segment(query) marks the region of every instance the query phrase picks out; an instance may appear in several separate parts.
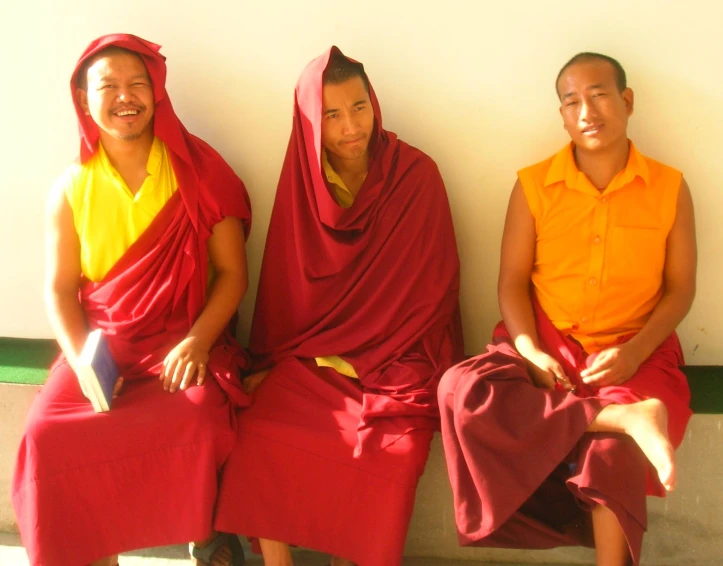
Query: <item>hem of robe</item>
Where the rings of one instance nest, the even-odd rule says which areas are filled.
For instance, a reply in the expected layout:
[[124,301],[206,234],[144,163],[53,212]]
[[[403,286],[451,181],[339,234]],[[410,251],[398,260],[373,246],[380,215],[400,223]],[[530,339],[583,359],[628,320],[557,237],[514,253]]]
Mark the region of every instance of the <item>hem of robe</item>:
[[[81,392],[77,379],[65,362],[57,365],[32,405],[19,451],[12,491],[12,500],[23,542],[32,566],[60,564],[78,566],[125,551],[203,540],[210,533],[218,484],[218,472],[231,448],[235,434],[233,414],[226,396],[213,379],[203,386],[172,394],[165,391],[156,379],[127,382],[109,413],[96,414]],[[194,417],[204,413],[205,423]]]
[[427,459],[433,431],[418,430],[401,437],[384,449],[366,452],[356,459],[353,454],[361,405],[361,389],[358,383],[327,368],[316,368],[292,358],[291,362],[282,362],[272,370],[256,392],[252,405],[240,415],[237,441],[224,469],[214,525],[215,530],[280,541],[346,558],[361,566],[395,566],[400,564],[415,498],[417,483]]
[[[472,407],[479,406],[478,399],[468,402],[475,387],[492,388],[495,381],[517,381],[509,396],[521,403],[522,387],[528,387],[529,397],[542,399],[539,393],[546,393],[548,402],[560,395],[576,399],[573,403],[603,402],[595,414],[608,403],[629,403],[656,396],[642,394],[623,387],[602,388],[596,396],[580,398],[574,395],[556,391],[545,392],[535,388],[528,376],[525,363],[511,344],[503,338],[487,348],[488,352],[452,368],[452,374],[445,375],[440,391],[440,405],[442,409],[443,438],[447,456],[455,460],[455,450],[460,453],[465,461],[474,461],[473,454],[467,455],[456,431],[465,429],[459,410],[466,404]],[[611,494],[604,495],[585,482],[595,466],[589,465],[585,454],[577,464],[578,469],[567,482],[568,489],[582,508],[596,504],[605,505],[615,513],[624,531],[633,563],[639,564],[643,535],[647,525],[645,492],[658,495],[654,481],[646,489],[646,481],[651,478],[650,465],[636,444],[632,453],[642,458],[635,469],[643,479],[638,482],[637,491],[627,489],[627,506],[611,495],[620,491],[607,481]],[[461,505],[455,492],[455,516],[458,527],[458,539],[461,545],[551,548],[555,546],[589,544],[589,537],[568,539],[568,534],[551,528],[542,521],[524,517],[520,512],[521,505],[514,503],[503,506],[507,511],[494,518],[494,522],[472,531],[459,527],[467,518],[466,505]],[[585,436],[594,439],[624,435],[607,435],[603,433],[586,433],[585,428],[565,429],[567,438],[575,441],[565,443],[562,452],[571,444],[571,452]],[[511,533],[498,532],[507,528],[513,530],[526,521],[530,525],[537,523],[536,532],[542,534],[536,541],[531,533],[519,532],[524,537],[517,541]],[[488,373],[483,377],[476,375],[460,388],[466,367],[473,368],[477,364]],[[540,486],[544,485],[549,476],[544,474],[537,488],[524,490],[516,499],[533,500]],[[660,346],[659,357],[674,351],[677,339],[671,337]],[[679,419],[682,423],[670,423],[675,431],[684,430],[688,418],[681,414]],[[552,458],[547,451],[545,456],[554,466],[566,460],[565,456]],[[535,484],[542,475],[537,461],[534,471]],[[451,412],[444,396],[453,396],[453,406]],[[498,385],[496,391],[488,392],[487,396],[500,397]],[[465,480],[475,482],[467,467]],[[467,453],[474,445],[474,439],[468,441]],[[457,473],[455,466],[451,464],[450,475]],[[633,491],[641,493],[639,498],[630,495]],[[546,421],[546,430],[555,429]],[[457,379],[451,387],[448,382]],[[587,417],[587,424],[594,419]],[[628,443],[635,443],[626,436]]]
[[[459,442],[458,430],[464,430],[465,426],[460,416],[464,413],[464,403],[474,396],[473,407],[483,407],[488,403],[501,404],[500,395],[509,391],[517,404],[522,407],[524,399],[520,396],[520,387],[531,388],[521,390],[533,394],[527,397],[534,401],[541,399],[540,390],[533,385],[527,374],[526,368],[511,344],[501,342],[489,346],[486,354],[472,358],[450,369],[443,378],[444,385],[440,386],[440,410],[449,417],[442,419],[444,444],[453,443],[466,461],[474,460],[474,455],[468,452]],[[564,443],[553,446],[554,454],[550,457],[550,449],[546,447],[545,460],[536,464],[531,481],[529,472],[524,479],[526,491],[533,493],[572,452],[589,425],[608,402],[591,398],[580,398],[563,391],[548,391],[555,416],[562,421],[560,428],[569,432]],[[499,382],[504,388],[501,393],[498,386],[493,399],[486,399],[486,395],[477,395],[481,379],[463,381],[461,375],[452,388],[448,388],[446,382],[450,381],[452,371],[474,372],[478,363],[486,365],[493,356],[501,356],[499,366],[512,375],[488,375],[483,380],[484,384]],[[525,502],[529,494],[521,494],[513,497],[506,505],[509,509],[508,513],[496,518],[493,524],[481,524],[477,530],[467,532],[465,539],[474,540],[487,536],[503,525]],[[452,407],[442,397],[447,389],[453,390],[445,394],[452,397]],[[455,515],[465,517],[466,513],[458,512],[456,505]],[[454,429],[454,433],[449,430],[450,424]],[[553,428],[549,421],[546,426]]]

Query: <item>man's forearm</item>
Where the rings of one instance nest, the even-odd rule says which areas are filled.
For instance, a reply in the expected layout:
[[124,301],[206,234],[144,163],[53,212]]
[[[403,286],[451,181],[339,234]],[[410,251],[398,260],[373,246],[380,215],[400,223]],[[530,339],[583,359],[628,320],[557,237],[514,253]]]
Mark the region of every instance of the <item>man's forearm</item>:
[[57,341],[69,363],[74,368],[80,355],[88,333],[88,327],[84,312],[78,300],[77,293],[65,293],[50,291],[46,295],[46,305],[49,319]]
[[241,275],[233,272],[217,273],[206,304],[198,318],[189,332],[188,337],[195,337],[205,349],[209,351],[215,342],[237,310],[246,290],[246,286]]
[[641,361],[647,359],[664,340],[673,332],[689,311],[694,297],[694,289],[665,293],[652,313],[649,319],[637,335],[627,343],[639,353]]
[[517,349],[523,357],[527,357],[528,354],[539,349],[538,337],[530,294],[529,284],[525,285],[519,284],[500,284],[498,291],[500,309],[504,321]]

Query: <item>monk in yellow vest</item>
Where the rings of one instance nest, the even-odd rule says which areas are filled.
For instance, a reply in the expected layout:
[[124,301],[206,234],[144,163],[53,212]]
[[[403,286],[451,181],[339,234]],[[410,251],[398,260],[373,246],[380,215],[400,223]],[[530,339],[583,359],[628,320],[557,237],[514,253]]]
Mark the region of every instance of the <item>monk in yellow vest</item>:
[[520,171],[510,199],[503,239],[498,293],[502,319],[486,352],[448,370],[439,388],[445,450],[454,494],[459,541],[462,545],[532,548],[578,545],[595,546],[598,566],[638,565],[646,519],[646,494],[662,496],[676,486],[674,449],[682,440],[690,414],[688,385],[680,367],[683,355],[674,331],[691,306],[695,291],[696,249],[692,198],[681,172],[642,155],[627,136],[626,127],[634,108],[634,96],[621,65],[609,56],[581,52],[564,65],[556,81],[563,124],[573,141],[551,158]]
[[[47,218],[46,298],[48,315],[62,352],[30,410],[18,452],[11,498],[30,565],[117,566],[119,552],[199,540],[191,549],[195,566],[237,566],[243,562],[243,551],[236,537],[211,532],[219,474],[236,438],[236,409],[249,404],[239,377],[249,361],[227,328],[247,287],[245,240],[251,221],[250,203],[244,185],[223,158],[205,142],[187,131],[176,115],[165,87],[166,65],[159,45],[129,34],[112,34],[93,40],[79,60],[69,82],[80,130],[80,160],[68,166],[51,191]],[[120,375],[109,413],[96,413],[76,377],[88,333],[100,329]]]

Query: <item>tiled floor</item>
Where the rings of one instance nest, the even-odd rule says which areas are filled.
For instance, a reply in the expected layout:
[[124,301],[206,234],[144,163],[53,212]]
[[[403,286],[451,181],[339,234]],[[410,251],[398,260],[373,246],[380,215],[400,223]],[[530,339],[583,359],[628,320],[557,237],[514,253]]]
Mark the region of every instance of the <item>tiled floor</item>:
[[[178,566],[190,564],[186,547],[180,546],[176,546],[133,552],[122,556],[120,566]],[[0,533],[0,566],[28,566],[28,561],[24,550],[17,535]],[[466,561],[451,561],[429,558],[409,558],[404,561],[404,566],[470,566],[483,563]],[[328,562],[328,557],[320,554],[308,552],[300,552],[295,557],[295,566],[325,566]],[[246,564],[260,566],[262,562],[259,556],[250,555],[246,562]],[[484,566],[502,566],[502,565],[485,562]],[[514,566],[525,566],[520,563]]]

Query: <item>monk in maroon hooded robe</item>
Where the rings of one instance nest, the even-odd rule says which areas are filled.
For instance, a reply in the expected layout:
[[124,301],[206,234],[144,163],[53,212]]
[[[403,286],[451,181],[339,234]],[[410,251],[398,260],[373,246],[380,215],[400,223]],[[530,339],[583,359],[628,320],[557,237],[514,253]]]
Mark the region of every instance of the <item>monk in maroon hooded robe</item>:
[[463,352],[458,313],[459,265],[451,216],[445,189],[437,167],[429,157],[384,129],[378,102],[361,65],[347,58],[335,47],[308,64],[297,84],[292,132],[278,188],[267,239],[251,336],[251,349],[259,373],[249,381],[257,385],[252,406],[241,414],[238,439],[224,471],[215,528],[258,538],[267,564],[291,564],[287,543],[334,554],[334,564],[353,562],[365,566],[393,566],[400,563],[417,484],[427,458],[431,436],[438,426],[437,385],[442,374]]
[[[50,195],[46,294],[49,316],[63,353],[51,369],[50,376],[31,407],[17,459],[11,497],[31,565],[59,565],[116,564],[115,554],[128,550],[209,538],[219,472],[233,445],[237,423],[235,408],[248,404],[238,376],[248,360],[227,329],[246,288],[245,238],[250,228],[250,204],[244,185],[218,153],[203,141],[187,132],[176,116],[165,88],[166,66],[158,46],[131,35],[117,34],[95,39],[81,57],[70,81],[80,127],[80,160]],[[102,207],[116,189],[128,195],[129,218],[135,214],[131,206],[146,206],[148,193],[170,187],[173,192],[145,228],[101,279],[91,280],[80,266],[89,242],[124,237],[128,229],[122,222],[102,221],[117,211]],[[109,413],[96,413],[82,393],[75,371],[87,334],[101,328],[121,375]],[[81,190],[80,204],[97,203],[90,215],[70,205]],[[165,182],[157,178],[166,170]]]

